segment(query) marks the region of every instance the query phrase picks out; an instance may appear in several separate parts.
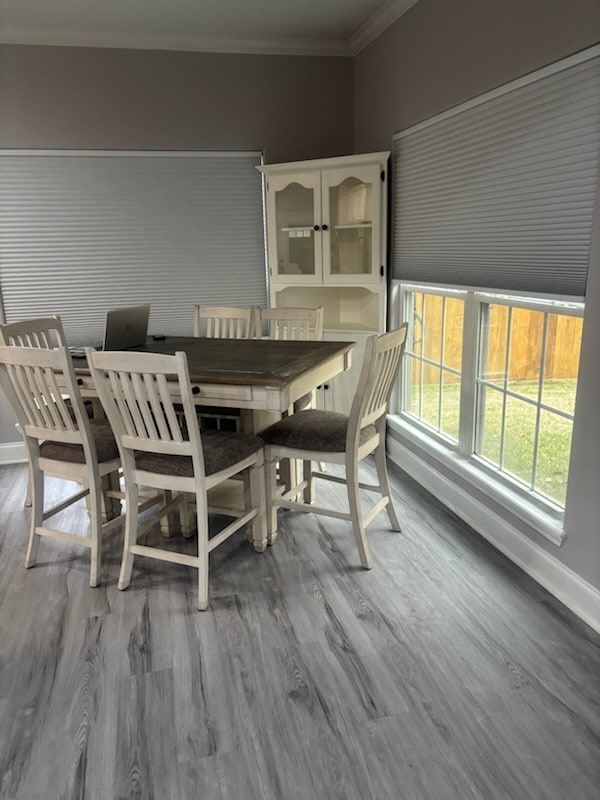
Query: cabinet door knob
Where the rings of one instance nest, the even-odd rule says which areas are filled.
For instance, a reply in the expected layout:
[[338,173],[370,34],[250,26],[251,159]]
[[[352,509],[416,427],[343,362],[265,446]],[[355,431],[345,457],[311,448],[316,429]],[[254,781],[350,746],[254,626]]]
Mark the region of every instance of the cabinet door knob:
[[195,385],[193,386],[192,387],[192,394],[196,395],[200,394],[200,387],[196,385]]
[[314,225],[314,229],[315,231],[319,231],[320,230],[320,226],[318,225]]
[[327,231],[328,229],[328,225],[323,223],[322,228],[323,231]]
[[80,386],[84,385],[84,380],[81,378],[77,378],[77,384]]

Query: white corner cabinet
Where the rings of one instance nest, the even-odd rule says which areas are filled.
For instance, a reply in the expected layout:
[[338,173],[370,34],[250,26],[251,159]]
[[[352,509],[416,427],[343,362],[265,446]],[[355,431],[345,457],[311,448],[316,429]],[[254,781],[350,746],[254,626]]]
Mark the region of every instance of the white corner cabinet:
[[324,337],[329,340],[357,342],[351,369],[317,391],[318,407],[348,412],[358,378],[366,338],[371,334],[383,332],[386,326],[387,248],[387,196],[389,151],[359,155],[261,166],[256,168],[264,174],[270,303],[272,307],[324,307]]

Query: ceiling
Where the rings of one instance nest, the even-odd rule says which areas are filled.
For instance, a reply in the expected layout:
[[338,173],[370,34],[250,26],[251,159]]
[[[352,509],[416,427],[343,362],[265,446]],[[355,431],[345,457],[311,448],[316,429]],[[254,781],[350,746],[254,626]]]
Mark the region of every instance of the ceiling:
[[348,56],[355,55],[418,0],[25,0],[0,0],[0,41],[6,43],[187,50],[195,51]]

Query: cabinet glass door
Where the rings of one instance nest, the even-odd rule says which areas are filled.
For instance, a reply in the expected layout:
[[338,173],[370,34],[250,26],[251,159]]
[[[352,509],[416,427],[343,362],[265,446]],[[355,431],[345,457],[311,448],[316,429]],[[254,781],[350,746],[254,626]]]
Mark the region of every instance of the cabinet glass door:
[[269,196],[272,204],[271,217],[275,224],[270,243],[271,252],[275,253],[276,259],[270,261],[274,279],[283,279],[296,282],[311,281],[321,277],[320,198],[320,177],[318,173],[294,177],[271,178],[269,182]]
[[358,167],[351,171],[347,169],[333,170],[324,173],[323,245],[325,274],[335,282],[362,281],[379,278],[380,256],[380,169],[375,167]]

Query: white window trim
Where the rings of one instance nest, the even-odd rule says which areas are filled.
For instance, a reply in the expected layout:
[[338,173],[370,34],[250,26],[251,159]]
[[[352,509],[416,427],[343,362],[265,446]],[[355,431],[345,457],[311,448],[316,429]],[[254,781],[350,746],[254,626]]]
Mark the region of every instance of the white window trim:
[[459,477],[487,495],[512,514],[520,518],[531,528],[559,547],[565,539],[563,508],[515,481],[506,473],[501,473],[473,452],[476,411],[476,381],[479,353],[478,333],[481,303],[495,300],[512,306],[525,307],[541,311],[549,311],[550,302],[564,304],[571,316],[583,316],[582,300],[577,301],[572,297],[559,297],[542,294],[525,298],[517,292],[500,292],[479,287],[463,287],[393,282],[390,293],[392,325],[399,325],[404,321],[405,297],[407,292],[420,291],[436,295],[465,298],[465,317],[463,343],[459,442],[455,443],[423,424],[418,419],[399,411],[405,390],[402,373],[392,397],[392,406],[397,411],[389,416],[389,429],[412,445],[429,463],[439,461]]

